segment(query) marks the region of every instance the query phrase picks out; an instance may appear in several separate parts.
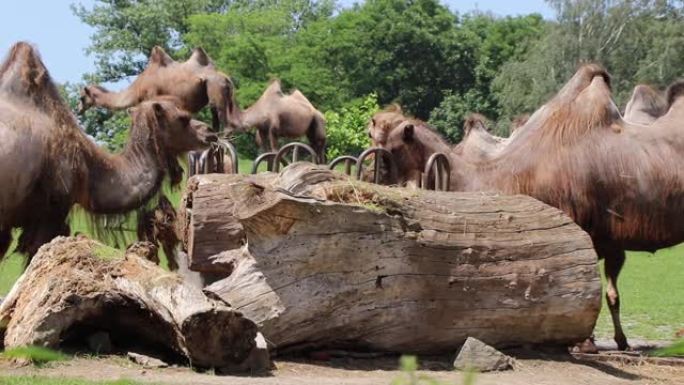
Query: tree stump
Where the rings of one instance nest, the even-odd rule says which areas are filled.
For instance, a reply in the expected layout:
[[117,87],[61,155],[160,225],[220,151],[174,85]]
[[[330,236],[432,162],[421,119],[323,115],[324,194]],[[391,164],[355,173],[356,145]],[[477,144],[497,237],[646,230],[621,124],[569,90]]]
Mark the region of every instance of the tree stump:
[[114,348],[152,353],[166,360],[185,362],[201,368],[225,368],[241,363],[255,346],[256,325],[221,301],[209,299],[198,289],[184,283],[177,274],[167,272],[131,251],[124,255],[120,252],[83,237],[73,238],[59,237],[41,248],[0,307],[0,326],[4,332],[5,348],[33,345],[55,348],[79,346],[93,334],[108,335]]
[[[392,188],[356,181],[344,175],[304,163],[293,164],[279,174],[268,173],[255,176],[209,175],[195,176],[185,201],[192,202],[184,230],[191,240],[214,238],[199,249],[190,240],[189,249],[206,260],[220,260],[231,274],[205,288],[205,292],[221,298],[256,323],[268,341],[279,350],[297,350],[314,346],[399,352],[430,353],[453,352],[469,335],[497,347],[521,344],[570,344],[590,337],[601,306],[601,287],[597,266],[597,258],[588,235],[562,212],[528,196],[507,196],[479,193],[450,193]],[[227,209],[219,212],[217,200]]]

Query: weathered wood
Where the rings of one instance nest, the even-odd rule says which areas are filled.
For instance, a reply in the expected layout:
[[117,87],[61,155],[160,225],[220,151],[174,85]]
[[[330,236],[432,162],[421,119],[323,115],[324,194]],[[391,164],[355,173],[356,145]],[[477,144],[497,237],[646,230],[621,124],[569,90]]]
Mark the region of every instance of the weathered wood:
[[185,284],[178,275],[167,272],[133,252],[124,255],[86,238],[66,238],[60,237],[43,246],[0,307],[0,325],[4,333],[5,348],[34,345],[57,348],[79,344],[94,333],[109,335],[115,348],[129,350],[141,349],[145,353],[149,350],[166,359],[188,362],[197,367],[230,367],[240,363],[249,355],[255,344],[256,325],[220,301],[207,298],[200,289]]
[[[280,175],[242,176],[199,176],[189,198],[193,203],[189,229],[193,237],[207,239],[202,221],[208,216],[195,217],[196,213],[212,212],[212,231],[229,222],[241,224],[244,238],[219,252],[217,257],[232,268],[232,273],[204,290],[223,299],[258,324],[266,339],[280,350],[318,346],[428,353],[453,352],[469,335],[496,346],[530,343],[575,343],[591,335],[600,307],[600,285],[595,254],[589,236],[560,211],[527,196],[505,196],[476,193],[451,193],[390,188],[356,181],[343,175],[302,163],[289,166]],[[232,209],[221,212],[208,204],[221,200]],[[212,235],[219,239],[225,236],[220,232]]]

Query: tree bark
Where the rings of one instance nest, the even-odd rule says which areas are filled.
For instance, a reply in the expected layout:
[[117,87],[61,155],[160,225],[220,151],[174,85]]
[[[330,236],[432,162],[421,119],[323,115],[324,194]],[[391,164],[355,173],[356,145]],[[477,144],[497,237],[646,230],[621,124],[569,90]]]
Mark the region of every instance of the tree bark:
[[221,301],[209,299],[199,289],[185,283],[178,275],[167,272],[133,252],[121,253],[84,237],[72,238],[59,237],[43,246],[0,306],[0,325],[4,333],[5,348],[33,345],[55,348],[81,347],[88,337],[96,333],[108,335],[117,349],[154,353],[164,359],[189,363],[196,367],[225,368],[241,363],[254,348],[257,326]]
[[[590,337],[601,305],[601,286],[597,268],[597,258],[588,235],[560,211],[527,196],[507,196],[479,193],[446,193],[385,187],[357,181],[340,174],[302,163],[289,166],[280,174],[263,174],[256,176],[201,175],[193,181],[196,188],[188,193],[192,205],[186,230],[193,239],[210,239],[204,231],[226,228],[241,230],[214,234],[215,240],[203,245],[203,251],[230,268],[231,274],[205,288],[205,292],[225,300],[256,323],[268,341],[280,351],[302,349],[312,346],[424,353],[452,352],[470,336],[499,347],[521,344],[570,344]],[[214,203],[222,199],[230,210],[219,212]],[[211,227],[205,225],[204,220],[212,221]]]

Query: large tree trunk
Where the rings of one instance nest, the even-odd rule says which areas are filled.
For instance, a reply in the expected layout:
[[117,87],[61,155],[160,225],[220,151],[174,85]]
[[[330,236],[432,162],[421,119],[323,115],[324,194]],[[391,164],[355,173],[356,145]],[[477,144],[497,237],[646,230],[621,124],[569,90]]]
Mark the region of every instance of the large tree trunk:
[[[590,337],[600,308],[600,285],[595,254],[589,236],[560,211],[527,196],[505,196],[477,193],[443,193],[392,188],[364,183],[306,164],[295,164],[276,174],[249,176],[203,175],[195,177],[185,201],[192,202],[185,227],[190,239],[215,239],[192,251],[205,260],[220,261],[232,273],[204,290],[223,299],[258,324],[266,339],[281,351],[315,346],[340,347],[401,352],[437,353],[455,350],[469,335],[498,346],[531,343],[569,344]],[[206,234],[207,229],[240,229],[224,233]],[[231,209],[218,212],[216,201]]]
[[161,358],[190,363],[196,367],[229,368],[242,362],[254,348],[257,326],[221,301],[208,299],[201,290],[183,282],[180,276],[165,271],[131,251],[125,255],[84,237],[74,238],[59,237],[43,246],[0,306],[0,324],[4,332],[4,343],[6,348],[31,345],[59,348],[79,347],[86,344],[89,337],[99,333],[108,336],[114,348],[156,354]]

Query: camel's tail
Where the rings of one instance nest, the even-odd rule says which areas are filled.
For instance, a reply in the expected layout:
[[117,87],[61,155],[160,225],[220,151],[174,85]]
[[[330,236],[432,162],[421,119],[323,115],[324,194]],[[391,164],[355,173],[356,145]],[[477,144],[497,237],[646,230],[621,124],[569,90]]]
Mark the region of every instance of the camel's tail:
[[322,164],[326,162],[326,138],[325,117],[319,112],[316,110],[307,131],[307,136],[310,144],[317,154],[319,164]]

